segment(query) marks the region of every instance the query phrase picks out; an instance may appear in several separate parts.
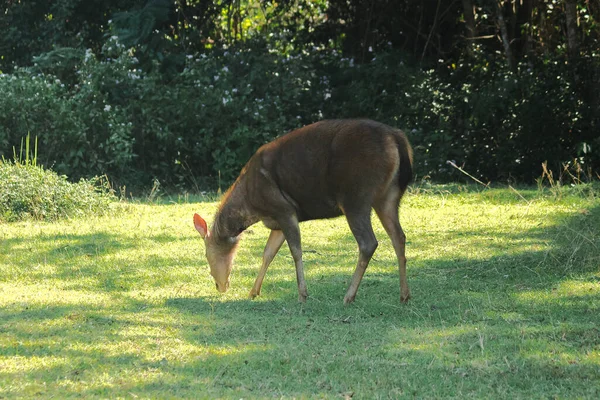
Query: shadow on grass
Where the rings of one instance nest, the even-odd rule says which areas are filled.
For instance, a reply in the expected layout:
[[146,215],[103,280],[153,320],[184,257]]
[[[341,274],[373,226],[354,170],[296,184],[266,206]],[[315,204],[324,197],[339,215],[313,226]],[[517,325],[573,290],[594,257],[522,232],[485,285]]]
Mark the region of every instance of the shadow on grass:
[[[206,359],[198,365],[210,385],[225,384],[230,388],[244,392],[246,388],[264,390],[271,395],[340,395],[345,393],[428,396],[508,396],[598,396],[600,388],[595,382],[600,368],[597,352],[600,335],[595,319],[600,309],[598,258],[600,206],[568,219],[548,229],[537,229],[509,235],[509,242],[523,238],[550,244],[550,248],[477,260],[419,261],[411,276],[414,298],[407,306],[398,304],[396,271],[366,275],[355,305],[343,308],[341,301],[349,276],[341,277],[337,269],[309,282],[313,296],[306,305],[294,305],[295,285],[291,284],[272,301],[228,301],[215,303],[199,298],[172,298],[165,304],[197,321],[211,321],[212,330],[187,332],[187,340],[200,346],[213,345],[246,349],[250,343],[259,349]],[[330,263],[347,262],[348,254],[340,254],[336,244],[320,247],[319,252],[335,258]],[[281,290],[279,276],[270,276],[274,281],[269,289]],[[290,378],[310,383],[303,389],[295,387]],[[395,259],[380,259],[380,263],[395,265]],[[468,242],[480,233],[463,234]],[[318,372],[311,374],[303,367],[307,364]]]
[[[313,296],[306,305],[294,305],[295,284],[286,285],[282,292],[281,272],[268,277],[263,292],[278,290],[277,300],[263,302],[235,301],[213,302],[198,298],[172,298],[166,304],[194,320],[212,320],[213,330],[190,333],[186,339],[199,345],[245,346],[250,343],[261,343],[261,351],[226,357],[226,364],[219,364],[218,358],[209,362],[228,366],[221,372],[213,370],[218,376],[228,376],[227,380],[232,388],[257,387],[243,377],[248,365],[256,366],[273,359],[285,364],[289,362],[284,354],[300,353],[306,358],[324,355],[327,360],[316,375],[305,374],[296,378],[310,381],[311,390],[295,392],[289,381],[283,393],[275,383],[265,384],[271,394],[305,395],[341,394],[358,386],[366,393],[436,395],[435,388],[445,395],[504,396],[511,392],[526,396],[551,395],[592,397],[600,393],[600,386],[592,384],[600,370],[600,361],[597,356],[600,331],[595,323],[600,306],[599,244],[600,206],[581,215],[577,215],[547,229],[537,229],[508,235],[509,242],[524,238],[551,245],[542,251],[527,251],[482,259],[431,260],[419,262],[410,275],[414,298],[407,306],[397,303],[398,287],[395,268],[389,273],[366,273],[355,305],[345,308],[340,305],[350,275],[342,276],[339,270],[321,271],[309,281],[309,291]],[[336,244],[319,246],[319,253],[325,254],[332,264],[347,262],[348,254],[340,254]],[[281,379],[303,367],[297,360]],[[349,371],[338,371],[340,361],[352,366]],[[463,239],[470,242],[479,232],[463,234]],[[390,258],[375,262],[395,265],[395,260]],[[421,377],[414,376],[414,368],[420,371]],[[332,379],[321,379],[324,373]],[[320,334],[311,336],[313,329]]]
[[[387,397],[574,397],[595,398],[600,392],[598,384],[600,332],[596,323],[600,305],[599,244],[600,206],[544,230],[534,229],[505,236],[509,244],[521,239],[550,244],[545,250],[512,252],[502,256],[472,259],[436,257],[415,261],[408,274],[414,298],[406,305],[400,304],[396,263],[392,255],[377,258],[363,280],[355,304],[345,308],[341,303],[354,266],[357,251],[349,232],[341,248],[337,240],[305,245],[310,299],[306,305],[298,304],[293,266],[284,247],[263,285],[263,297],[252,301],[219,296],[173,295],[156,302],[122,296],[104,307],[76,304],[54,306],[14,304],[0,311],[0,333],[8,338],[0,349],[2,356],[29,358],[31,367],[4,374],[9,378],[33,382],[35,395],[55,394],[109,397],[137,396],[164,397]],[[99,254],[110,254],[140,246],[139,241],[103,233],[65,238],[66,260],[52,276],[70,280],[69,263]],[[107,285],[108,280],[119,281],[123,269],[99,269],[78,261],[86,275],[105,274],[96,289],[126,292],[132,286]],[[35,365],[34,357],[57,357],[56,365],[46,367]],[[252,280],[258,268],[242,267],[236,274]],[[481,231],[464,232],[460,239],[475,243]],[[48,247],[45,257],[60,257],[60,246]],[[185,256],[176,262],[196,264],[194,256]],[[156,268],[171,262],[168,255],[156,261]],[[343,268],[321,267],[320,259],[327,259],[327,265],[347,265]],[[249,237],[255,248],[267,238]],[[3,246],[22,248],[23,243],[15,242]],[[148,258],[131,264],[152,263]],[[391,246],[382,237],[380,246]]]
[[192,242],[191,238],[165,234],[150,236],[128,236],[106,232],[97,232],[87,234],[41,234],[26,238],[11,238],[2,240],[0,247],[2,254],[0,261],[7,267],[2,275],[4,280],[23,281],[29,283],[56,281],[64,283],[63,287],[74,289],[96,290],[101,292],[108,291],[119,291],[132,289],[135,284],[145,279],[148,284],[157,285],[166,279],[158,275],[159,271],[176,266],[186,267],[199,264],[193,253],[177,254],[160,251],[161,246],[171,243]]

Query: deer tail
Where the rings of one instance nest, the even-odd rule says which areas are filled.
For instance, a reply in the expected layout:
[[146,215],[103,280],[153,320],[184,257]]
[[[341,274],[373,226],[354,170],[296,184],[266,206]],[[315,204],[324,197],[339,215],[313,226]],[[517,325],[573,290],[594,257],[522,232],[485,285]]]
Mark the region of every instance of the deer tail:
[[405,191],[408,185],[412,181],[413,175],[413,151],[411,146],[404,132],[400,131],[396,136],[397,145],[399,154],[400,162],[398,170],[398,182],[402,193]]

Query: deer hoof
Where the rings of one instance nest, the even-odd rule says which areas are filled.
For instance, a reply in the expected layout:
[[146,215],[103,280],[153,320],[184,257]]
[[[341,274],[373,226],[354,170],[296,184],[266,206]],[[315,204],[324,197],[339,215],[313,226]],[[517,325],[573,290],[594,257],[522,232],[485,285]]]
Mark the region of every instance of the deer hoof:
[[302,303],[306,303],[307,295],[308,294],[299,294],[298,299],[299,302]]
[[407,303],[408,301],[411,297],[410,293],[405,294],[407,295],[401,295],[400,299],[402,303]]
[[249,294],[249,298],[251,299],[255,299],[256,297],[260,295],[260,293],[256,291],[253,289],[252,289]]
[[354,302],[355,297],[354,295],[352,296],[346,295],[344,298],[344,305],[347,305],[353,302]]

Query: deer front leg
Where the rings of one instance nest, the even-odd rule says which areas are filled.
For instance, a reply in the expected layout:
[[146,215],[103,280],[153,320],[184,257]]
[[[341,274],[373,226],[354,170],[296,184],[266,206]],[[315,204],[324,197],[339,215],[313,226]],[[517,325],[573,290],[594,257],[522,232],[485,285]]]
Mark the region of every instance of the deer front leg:
[[307,285],[304,276],[302,255],[301,242],[301,237],[297,218],[294,216],[280,224],[281,227],[289,246],[295,265],[299,296],[298,298],[299,302],[305,302],[308,295],[307,292]]
[[267,269],[285,240],[285,236],[281,230],[272,230],[265,246],[263,254],[262,264],[254,284],[250,292],[249,297],[253,299],[260,294],[261,288]]

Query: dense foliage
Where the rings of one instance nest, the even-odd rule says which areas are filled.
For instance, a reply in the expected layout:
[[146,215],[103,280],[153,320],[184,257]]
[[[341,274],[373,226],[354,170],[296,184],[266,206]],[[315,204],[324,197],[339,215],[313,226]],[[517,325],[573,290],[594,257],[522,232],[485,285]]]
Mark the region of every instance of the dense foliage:
[[59,176],[54,172],[30,163],[12,162],[0,160],[0,221],[9,222],[26,219],[47,220],[81,216],[102,215],[108,213],[110,204],[116,199],[110,190],[105,179],[95,178],[88,180],[83,179],[76,183],[69,182],[65,176]]
[[0,15],[0,25],[10,33],[0,38],[0,139],[0,154],[10,155],[15,144],[29,132],[38,136],[43,150],[39,161],[74,179],[106,173],[117,184],[144,185],[157,178],[163,183],[189,188],[233,179],[245,161],[260,145],[285,132],[323,118],[368,117],[405,129],[415,147],[417,175],[446,180],[456,178],[457,172],[446,163],[451,160],[482,180],[532,180],[541,175],[541,162],[548,161],[549,168],[559,172],[565,163],[577,163],[589,177],[600,169],[600,37],[598,1],[483,1],[443,2],[406,0],[398,2],[316,1],[297,0],[280,2],[226,1],[204,2],[159,0],[98,3],[94,13],[80,0],[67,0],[51,4],[37,0],[8,3]]

